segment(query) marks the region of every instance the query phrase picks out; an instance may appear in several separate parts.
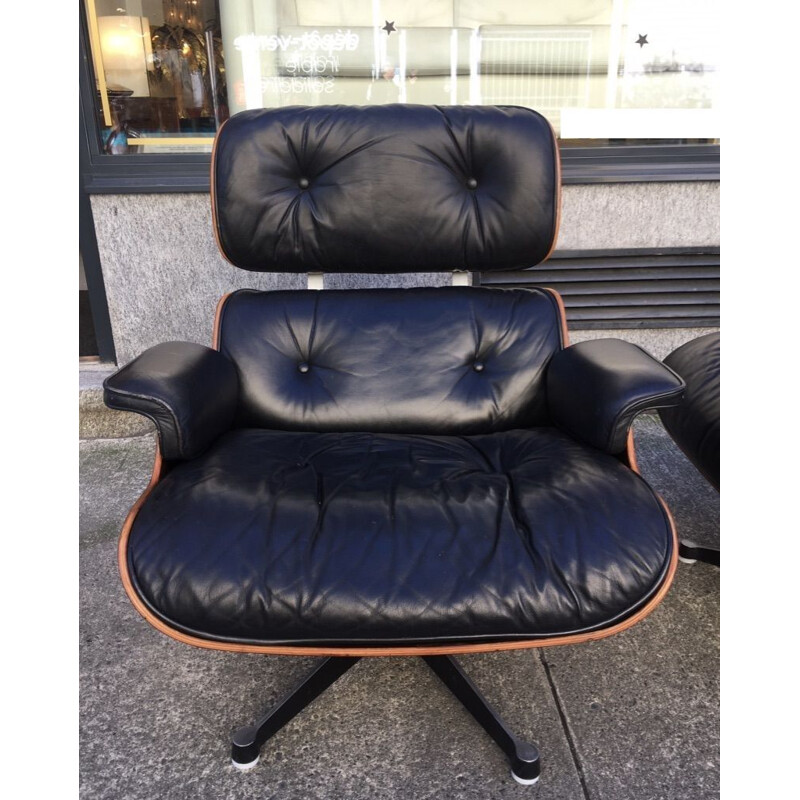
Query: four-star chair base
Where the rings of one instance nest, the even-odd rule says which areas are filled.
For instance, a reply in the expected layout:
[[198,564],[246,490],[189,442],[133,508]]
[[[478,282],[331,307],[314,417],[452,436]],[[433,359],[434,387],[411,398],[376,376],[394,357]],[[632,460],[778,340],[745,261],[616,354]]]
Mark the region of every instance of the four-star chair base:
[[[456,660],[450,656],[422,656],[425,662],[460,701],[490,736],[508,758],[513,779],[524,786],[538,782],[540,772],[540,757],[536,747],[519,739],[508,728],[502,719],[464,672]],[[253,725],[240,728],[234,733],[232,741],[232,761],[236,768],[246,770],[256,766],[262,745],[321,694],[358,661],[359,657],[329,657],[320,663],[315,670]]]

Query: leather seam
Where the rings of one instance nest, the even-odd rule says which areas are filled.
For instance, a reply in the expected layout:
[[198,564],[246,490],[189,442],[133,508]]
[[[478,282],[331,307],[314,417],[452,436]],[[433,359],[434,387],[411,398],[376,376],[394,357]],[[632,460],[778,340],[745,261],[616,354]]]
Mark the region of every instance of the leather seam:
[[[106,390],[117,394],[123,397],[128,397],[152,403],[161,404],[167,411],[172,418],[176,438],[180,455],[184,457],[184,451],[183,438],[181,432],[181,428],[174,410],[167,401],[160,397],[145,395],[117,388],[106,386]],[[159,422],[148,414],[142,414],[151,418],[155,423],[160,430]],[[118,410],[129,411],[134,411],[134,413],[144,413],[138,412],[134,409],[118,408]],[[114,400],[113,395],[110,399]]]
[[642,348],[635,344],[629,343],[648,358],[663,368],[675,378],[679,383],[678,387],[628,403],[618,411],[613,420],[604,450],[610,453],[614,454],[613,444],[618,435],[617,430],[623,423],[624,416],[630,414],[630,418],[623,428],[626,436],[635,416],[646,409],[657,407],[658,402],[680,396],[686,390],[686,384],[682,377],[662,362],[655,359]]
[[161,449],[164,450],[164,437],[158,419],[150,413],[144,410],[135,410],[118,405],[113,405],[105,398],[105,402],[108,407],[113,409],[128,413],[135,413],[152,421],[155,426],[158,440],[161,442]]
[[[580,636],[589,633],[599,632],[622,623],[649,602],[664,582],[671,558],[673,543],[670,536],[670,545],[664,562],[655,580],[644,596],[609,620],[569,632],[550,632],[537,634],[525,633],[511,633],[424,637],[405,640],[398,639],[352,638],[342,641],[315,639],[301,639],[262,641],[233,637],[212,636],[175,622],[157,610],[142,591],[136,578],[129,546],[126,555],[129,577],[138,597],[153,615],[174,630],[210,643],[242,645],[256,647],[277,647],[281,646],[346,648],[350,646],[373,646],[377,649],[384,647],[403,647],[468,644],[487,644],[508,641],[526,641],[537,642],[555,638]],[[662,518],[666,516],[656,495]]]
[[648,396],[632,402],[623,407],[616,415],[612,423],[605,450],[612,454],[618,451],[613,448],[614,441],[618,438],[618,432],[621,427],[626,435],[636,415],[649,408],[657,408],[660,401],[681,397],[680,396],[686,387],[679,388]]

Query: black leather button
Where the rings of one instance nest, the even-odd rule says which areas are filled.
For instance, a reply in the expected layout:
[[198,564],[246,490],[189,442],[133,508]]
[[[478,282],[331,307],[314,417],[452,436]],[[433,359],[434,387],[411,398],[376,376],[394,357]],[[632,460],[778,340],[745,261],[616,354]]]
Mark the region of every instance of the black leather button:
[[309,364],[305,362],[301,362],[298,366],[298,371],[304,374],[308,372],[309,370]]
[[473,369],[477,372],[481,372],[484,370],[485,366],[482,362],[478,361],[477,361],[473,363]]
[[304,189],[308,188],[309,184],[309,180],[304,177],[299,179],[299,188]]
[[477,180],[474,178],[469,178],[467,181],[467,187],[471,189],[476,189],[477,187]]

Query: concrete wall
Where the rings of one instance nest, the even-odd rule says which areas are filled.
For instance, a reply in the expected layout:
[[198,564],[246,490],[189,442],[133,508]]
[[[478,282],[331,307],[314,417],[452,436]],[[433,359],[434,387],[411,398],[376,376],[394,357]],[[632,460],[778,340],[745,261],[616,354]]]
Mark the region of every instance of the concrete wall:
[[[151,195],[94,195],[92,204],[118,362],[124,364],[146,348],[163,341],[186,340],[209,344],[216,303],[224,293],[239,288],[278,289],[305,288],[306,276],[281,273],[269,274],[250,273],[230,266],[218,253],[212,230],[209,196],[202,194],[155,194]],[[719,246],[719,184],[715,182],[688,182],[680,183],[656,183],[569,185],[564,187],[559,249],[588,249],[709,246]],[[413,273],[405,275],[327,275],[325,288],[438,285],[450,283],[450,276],[438,273]],[[662,357],[677,345],[703,332],[698,329],[583,332],[572,339],[617,335],[648,346],[655,356]]]
[[562,218],[557,249],[598,249],[709,246],[719,246],[720,237],[719,196],[719,182],[681,182],[677,183],[643,183],[568,185],[562,189]]

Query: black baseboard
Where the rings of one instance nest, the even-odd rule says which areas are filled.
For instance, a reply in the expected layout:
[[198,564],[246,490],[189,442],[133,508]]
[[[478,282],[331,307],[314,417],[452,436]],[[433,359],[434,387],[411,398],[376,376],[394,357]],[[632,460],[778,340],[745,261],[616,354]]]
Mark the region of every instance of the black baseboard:
[[99,352],[95,329],[89,299],[89,294],[88,290],[79,290],[79,357],[92,356],[97,356]]

